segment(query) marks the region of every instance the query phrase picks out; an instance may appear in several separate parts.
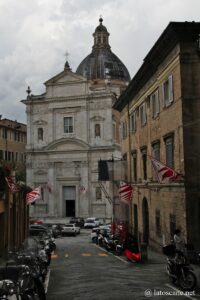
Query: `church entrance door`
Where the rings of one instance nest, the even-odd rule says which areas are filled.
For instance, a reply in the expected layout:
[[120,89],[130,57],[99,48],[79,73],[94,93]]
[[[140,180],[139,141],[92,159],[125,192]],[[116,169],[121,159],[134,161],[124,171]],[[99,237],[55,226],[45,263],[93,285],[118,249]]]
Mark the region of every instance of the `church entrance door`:
[[65,216],[68,217],[74,217],[75,215],[75,209],[76,191],[76,187],[74,186],[64,186],[63,189],[63,194],[65,209]]

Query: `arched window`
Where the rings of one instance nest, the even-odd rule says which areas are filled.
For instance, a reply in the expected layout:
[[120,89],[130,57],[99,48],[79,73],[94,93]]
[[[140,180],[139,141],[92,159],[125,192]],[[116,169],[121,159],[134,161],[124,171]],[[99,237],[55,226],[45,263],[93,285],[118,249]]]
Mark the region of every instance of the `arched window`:
[[95,137],[101,137],[101,131],[100,124],[95,124]]
[[43,128],[38,128],[38,140],[42,140],[43,142]]

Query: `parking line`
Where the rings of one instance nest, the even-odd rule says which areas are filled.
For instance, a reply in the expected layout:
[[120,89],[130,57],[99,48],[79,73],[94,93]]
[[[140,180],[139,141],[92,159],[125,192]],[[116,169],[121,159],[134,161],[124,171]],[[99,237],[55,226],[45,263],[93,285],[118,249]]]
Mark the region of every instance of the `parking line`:
[[98,253],[98,257],[99,256],[107,257],[109,255],[105,253]]
[[82,256],[91,256],[91,253],[81,253]]
[[119,260],[126,264],[130,263],[129,262],[124,260],[124,259],[120,257],[113,254],[114,253],[109,252],[105,249],[101,248],[100,246],[95,244],[94,246],[100,249],[108,254],[108,255],[112,255]]
[[[184,292],[176,288],[169,284],[166,284],[164,285],[174,290],[175,291],[180,293],[181,296],[181,292],[182,293]],[[190,299],[194,300],[197,298],[194,298],[188,295],[183,294],[182,296],[183,296]]]

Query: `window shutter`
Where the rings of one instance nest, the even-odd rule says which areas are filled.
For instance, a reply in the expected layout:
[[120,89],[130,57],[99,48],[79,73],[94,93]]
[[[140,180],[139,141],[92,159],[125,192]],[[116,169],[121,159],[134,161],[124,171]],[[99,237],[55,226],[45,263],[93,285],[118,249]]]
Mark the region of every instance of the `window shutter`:
[[150,107],[152,114],[152,119],[154,116],[154,103],[153,94],[151,94],[150,97]]
[[147,114],[146,107],[146,103],[142,104],[145,106],[143,106],[144,116],[144,124],[148,123],[147,122]]
[[160,87],[160,97],[163,108],[164,107],[166,106],[165,103],[164,90],[164,82],[163,82]]
[[156,114],[157,116],[160,112],[160,107],[159,96],[159,92],[157,88],[155,95],[156,97]]
[[173,77],[171,74],[168,79],[169,81],[169,102],[173,102]]

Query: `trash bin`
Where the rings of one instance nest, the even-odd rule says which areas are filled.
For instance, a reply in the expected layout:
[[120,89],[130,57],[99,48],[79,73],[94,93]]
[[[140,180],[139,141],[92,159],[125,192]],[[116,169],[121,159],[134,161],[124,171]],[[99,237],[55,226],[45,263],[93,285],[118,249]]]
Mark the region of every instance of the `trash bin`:
[[146,243],[142,243],[140,247],[141,251],[141,261],[144,262],[148,260],[148,245]]

